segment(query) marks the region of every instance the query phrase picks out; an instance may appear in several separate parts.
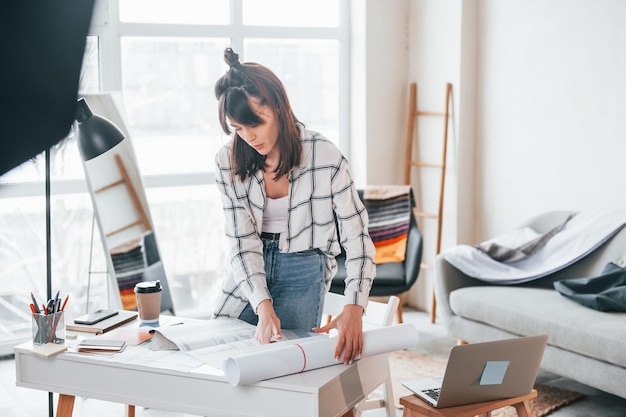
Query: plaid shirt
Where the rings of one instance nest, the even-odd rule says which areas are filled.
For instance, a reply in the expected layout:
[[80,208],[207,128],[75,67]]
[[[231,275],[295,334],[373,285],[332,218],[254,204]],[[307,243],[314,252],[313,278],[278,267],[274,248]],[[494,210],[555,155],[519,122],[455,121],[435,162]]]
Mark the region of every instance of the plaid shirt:
[[[327,291],[338,267],[335,258],[340,252],[335,216],[338,221],[341,246],[345,248],[347,273],[345,293],[347,304],[358,304],[365,308],[375,273],[374,257],[375,249],[368,232],[368,217],[364,206],[359,198],[345,159],[337,147],[319,133],[301,128],[303,151],[301,165],[292,169],[288,176],[289,185],[287,227],[286,233],[281,234],[279,248],[281,252],[291,253],[317,248],[326,255],[325,283]],[[216,182],[222,196],[225,219],[225,230],[229,246],[228,257],[221,295],[214,313],[214,317],[238,317],[248,301],[256,312],[257,305],[264,299],[271,299],[266,283],[262,242],[260,238],[266,197],[263,175],[261,171],[255,173],[242,182],[235,174],[231,163],[232,141],[219,150],[216,156]]]

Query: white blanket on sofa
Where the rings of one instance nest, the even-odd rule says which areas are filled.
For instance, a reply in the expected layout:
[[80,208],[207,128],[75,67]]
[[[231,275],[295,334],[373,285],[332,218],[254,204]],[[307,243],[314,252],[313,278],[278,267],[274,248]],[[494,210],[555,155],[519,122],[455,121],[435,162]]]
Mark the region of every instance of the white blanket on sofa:
[[482,251],[473,246],[467,245],[459,245],[444,251],[443,255],[448,262],[467,275],[487,282],[501,284],[515,284],[534,280],[550,274],[570,265],[591,252],[614,235],[626,225],[626,210],[600,210],[596,211],[582,211],[577,214],[539,250],[531,256],[516,262],[506,263],[498,262]]

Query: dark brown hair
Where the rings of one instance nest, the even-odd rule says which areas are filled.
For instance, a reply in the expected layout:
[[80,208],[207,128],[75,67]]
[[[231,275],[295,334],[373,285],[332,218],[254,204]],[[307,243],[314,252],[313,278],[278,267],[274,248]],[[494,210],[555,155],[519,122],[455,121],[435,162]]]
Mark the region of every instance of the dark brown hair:
[[[226,134],[232,134],[227,118],[247,126],[257,125],[263,122],[250,106],[249,100],[253,98],[258,100],[259,104],[268,106],[274,111],[279,125],[279,133],[277,141],[280,151],[280,157],[278,165],[274,171],[276,180],[287,173],[293,168],[299,165],[301,160],[302,146],[298,124],[301,124],[293,113],[283,84],[273,72],[264,66],[254,63],[239,63],[238,56],[230,47],[225,49],[224,58],[230,69],[215,83],[215,94],[218,101],[218,110],[221,127]],[[243,180],[253,173],[263,168],[265,164],[265,158],[246,143],[238,134],[234,132],[233,147],[233,160],[234,172]]]

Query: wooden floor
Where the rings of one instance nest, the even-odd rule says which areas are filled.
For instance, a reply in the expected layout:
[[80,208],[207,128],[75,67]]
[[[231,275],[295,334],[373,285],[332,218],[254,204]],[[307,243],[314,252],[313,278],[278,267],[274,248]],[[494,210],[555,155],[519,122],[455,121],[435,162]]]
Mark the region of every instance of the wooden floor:
[[[538,382],[585,393],[585,398],[552,413],[549,417],[626,417],[626,400],[602,392],[567,379],[550,374],[540,372]],[[13,417],[48,417],[48,393],[15,386],[15,364],[11,355],[0,359],[0,416]],[[447,335],[441,323],[431,324],[428,313],[405,309],[404,322],[415,322],[420,332],[420,340],[417,352],[446,360],[450,349],[456,341]],[[76,398],[73,417],[124,417],[125,408],[122,404],[109,403],[91,399]],[[186,417],[190,414],[176,413],[138,407],[136,411],[136,417]],[[363,413],[363,417],[385,417],[384,410],[371,410]],[[402,417],[402,409],[397,409],[397,417]]]

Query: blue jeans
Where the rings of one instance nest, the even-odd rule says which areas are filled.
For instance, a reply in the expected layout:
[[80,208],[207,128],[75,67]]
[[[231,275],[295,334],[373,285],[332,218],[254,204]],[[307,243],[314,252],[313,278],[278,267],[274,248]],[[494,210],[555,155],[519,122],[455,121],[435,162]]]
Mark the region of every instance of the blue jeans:
[[[325,290],[325,255],[320,251],[315,249],[294,253],[283,253],[279,252],[277,241],[263,240],[265,269],[268,288],[271,295],[274,309],[281,322],[281,329],[293,330],[297,329],[308,331],[319,326],[322,313],[323,301]],[[248,303],[238,318],[254,325],[258,324],[258,317]]]

